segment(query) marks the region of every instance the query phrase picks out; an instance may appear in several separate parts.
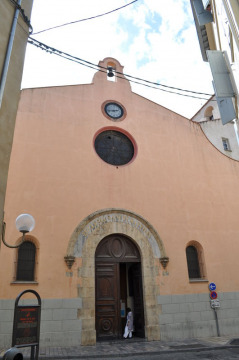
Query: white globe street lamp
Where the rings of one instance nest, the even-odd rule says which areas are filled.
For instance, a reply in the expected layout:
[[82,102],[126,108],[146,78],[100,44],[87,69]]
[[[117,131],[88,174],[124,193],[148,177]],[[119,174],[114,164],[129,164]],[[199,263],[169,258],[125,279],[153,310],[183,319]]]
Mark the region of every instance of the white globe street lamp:
[[33,230],[35,226],[35,221],[32,215],[28,214],[20,214],[16,219],[16,227],[19,232],[25,233],[29,232]]
[[35,226],[35,221],[32,215],[28,214],[22,214],[18,216],[16,220],[16,227],[18,231],[22,233],[22,238],[21,242],[17,245],[14,246],[12,245],[7,244],[5,240],[5,232],[6,224],[7,223],[3,222],[2,229],[2,240],[5,246],[9,247],[10,248],[17,248],[21,246],[25,239],[25,234],[33,230]]

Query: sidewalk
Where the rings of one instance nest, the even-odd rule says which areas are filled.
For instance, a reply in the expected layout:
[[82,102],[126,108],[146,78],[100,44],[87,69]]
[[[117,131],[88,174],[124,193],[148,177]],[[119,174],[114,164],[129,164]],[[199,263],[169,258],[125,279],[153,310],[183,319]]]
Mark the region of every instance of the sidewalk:
[[[144,339],[135,339],[137,338],[123,340],[119,341],[105,342],[98,343],[93,346],[56,347],[40,347],[39,355],[39,359],[45,360],[50,359],[104,359],[111,357],[117,357],[128,358],[132,356],[151,354],[153,355],[160,354],[174,353],[192,351],[203,351],[216,349],[239,348],[239,334],[238,337],[233,339],[229,337],[217,337],[198,339],[193,339],[173,341],[168,342],[164,341],[153,341],[149,342]],[[30,358],[30,348],[21,348],[19,350],[23,353],[24,360]],[[7,349],[0,349],[0,358],[1,359]]]

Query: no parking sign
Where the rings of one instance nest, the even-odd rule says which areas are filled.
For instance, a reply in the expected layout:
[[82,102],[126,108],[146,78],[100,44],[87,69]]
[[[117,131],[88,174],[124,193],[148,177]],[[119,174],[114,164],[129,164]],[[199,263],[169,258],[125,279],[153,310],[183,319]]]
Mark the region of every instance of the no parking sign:
[[210,298],[214,300],[217,299],[217,292],[215,291],[211,291],[210,296]]

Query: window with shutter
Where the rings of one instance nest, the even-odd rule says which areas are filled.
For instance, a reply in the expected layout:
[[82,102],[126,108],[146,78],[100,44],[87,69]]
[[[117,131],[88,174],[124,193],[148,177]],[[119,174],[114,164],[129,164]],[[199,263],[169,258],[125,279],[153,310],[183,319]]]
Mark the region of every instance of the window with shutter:
[[188,246],[186,249],[186,254],[187,260],[189,279],[201,278],[199,263],[198,254],[197,249],[193,246]]
[[35,263],[36,248],[34,244],[35,243],[33,243],[29,241],[26,241],[19,247],[18,254],[17,270],[16,279],[18,281],[34,281]]

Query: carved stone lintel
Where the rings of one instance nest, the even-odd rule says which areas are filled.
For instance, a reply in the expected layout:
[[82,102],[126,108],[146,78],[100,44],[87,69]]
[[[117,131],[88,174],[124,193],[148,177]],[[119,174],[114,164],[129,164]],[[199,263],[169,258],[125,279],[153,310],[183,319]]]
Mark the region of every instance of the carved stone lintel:
[[75,261],[75,257],[70,255],[68,255],[64,257],[64,259],[69,270],[70,270]]
[[160,257],[160,262],[162,265],[165,270],[169,261],[169,258],[167,257],[162,257],[161,259]]

